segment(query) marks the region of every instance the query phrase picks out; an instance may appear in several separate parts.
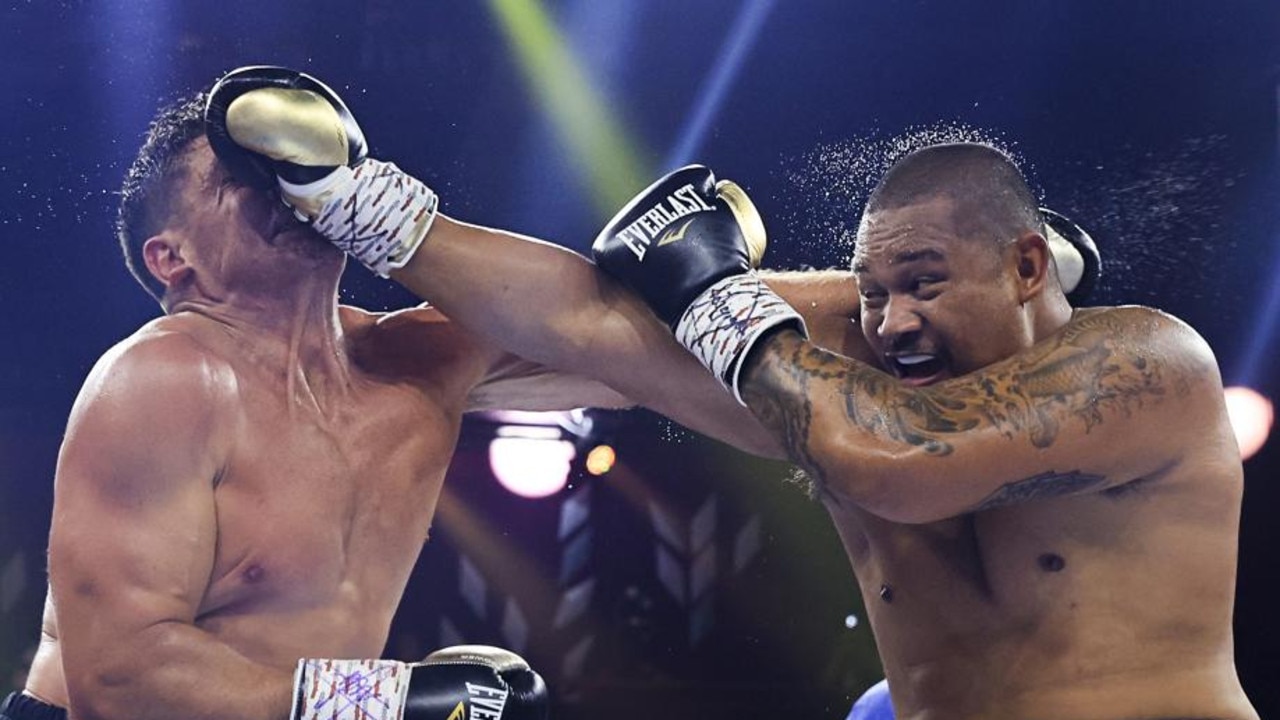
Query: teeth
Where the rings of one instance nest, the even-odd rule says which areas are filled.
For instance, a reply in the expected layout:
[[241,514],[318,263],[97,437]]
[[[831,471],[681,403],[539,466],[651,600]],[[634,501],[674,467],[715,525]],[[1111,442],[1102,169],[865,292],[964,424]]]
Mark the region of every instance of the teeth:
[[936,357],[932,355],[906,355],[896,357],[895,360],[902,365],[915,365],[927,362],[932,360]]

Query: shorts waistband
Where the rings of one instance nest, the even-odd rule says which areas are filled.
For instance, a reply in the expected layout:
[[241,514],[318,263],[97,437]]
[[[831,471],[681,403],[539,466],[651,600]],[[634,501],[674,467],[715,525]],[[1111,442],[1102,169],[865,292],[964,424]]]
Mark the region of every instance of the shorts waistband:
[[67,713],[66,709],[51,705],[23,693],[15,692],[8,695],[0,705],[0,720],[67,720]]

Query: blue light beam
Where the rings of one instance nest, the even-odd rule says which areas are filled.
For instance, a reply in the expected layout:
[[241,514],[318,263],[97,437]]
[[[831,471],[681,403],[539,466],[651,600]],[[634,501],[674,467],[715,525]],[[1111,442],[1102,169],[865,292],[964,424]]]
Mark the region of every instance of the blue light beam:
[[774,4],[774,0],[750,0],[738,15],[720,51],[719,58],[699,93],[699,100],[680,133],[678,141],[666,158],[664,168],[673,169],[689,163],[700,150],[706,135],[743,63],[747,53],[754,44],[765,21]]

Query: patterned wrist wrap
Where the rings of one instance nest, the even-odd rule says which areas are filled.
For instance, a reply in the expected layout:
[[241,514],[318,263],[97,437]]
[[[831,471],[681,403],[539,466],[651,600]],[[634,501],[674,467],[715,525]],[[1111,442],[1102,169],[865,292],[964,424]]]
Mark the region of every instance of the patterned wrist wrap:
[[290,720],[402,720],[412,669],[402,661],[367,659],[357,660],[301,659],[295,672],[293,705]]
[[310,219],[315,229],[334,244],[382,277],[406,264],[424,239],[437,212],[438,198],[425,184],[402,171],[396,165],[368,158],[354,168],[340,167],[324,179],[305,186],[293,185],[280,181],[285,197],[294,199],[295,206],[320,208]]
[[739,384],[741,369],[750,349],[766,330],[789,323],[807,337],[807,331],[802,317],[755,274],[743,274],[725,278],[703,292],[684,312],[675,329],[676,339],[697,358],[732,393],[739,403],[745,405],[740,393]]

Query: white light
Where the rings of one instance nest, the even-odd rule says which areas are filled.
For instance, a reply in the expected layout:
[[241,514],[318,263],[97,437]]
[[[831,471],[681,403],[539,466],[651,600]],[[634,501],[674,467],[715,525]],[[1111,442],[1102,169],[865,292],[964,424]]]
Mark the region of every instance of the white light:
[[846,616],[844,622],[846,629],[853,629],[857,627],[859,622],[858,618],[855,614],[851,614]]
[[495,434],[499,437],[558,440],[562,437],[561,430],[557,427],[525,425],[508,425],[497,427]]
[[1274,419],[1274,409],[1272,403],[1265,397],[1252,389],[1241,386],[1225,388],[1224,394],[1228,413],[1239,447],[1242,460],[1251,457],[1261,448],[1268,438]]
[[568,441],[546,438],[516,437],[497,437],[492,440],[489,447],[489,458],[491,470],[502,485],[514,494],[530,498],[540,498],[554,494],[565,487],[571,463],[575,456],[575,446]]

